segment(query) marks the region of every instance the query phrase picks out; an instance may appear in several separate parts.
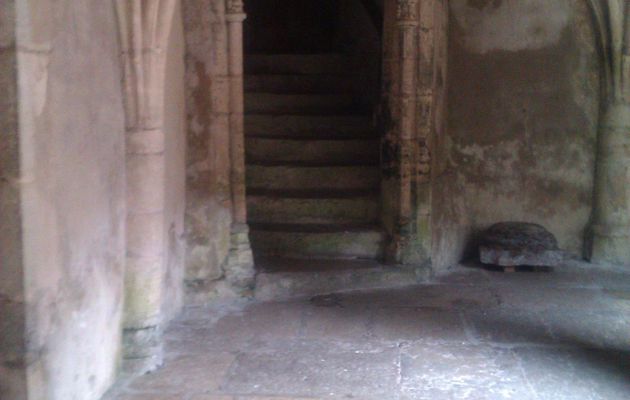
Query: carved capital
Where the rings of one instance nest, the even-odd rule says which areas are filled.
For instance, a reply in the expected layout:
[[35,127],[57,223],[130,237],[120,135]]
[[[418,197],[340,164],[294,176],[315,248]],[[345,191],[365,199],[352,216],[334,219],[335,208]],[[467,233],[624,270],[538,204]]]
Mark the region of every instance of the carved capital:
[[242,14],[244,11],[244,4],[243,0],[227,0],[227,5],[226,9],[228,14]]
[[418,0],[397,0],[397,20],[400,22],[418,22],[419,17],[418,6]]
[[[624,55],[622,59],[622,72],[621,70],[622,75],[621,79],[622,83],[622,98],[625,103],[630,104],[630,55]],[[630,21],[630,16],[629,19]]]

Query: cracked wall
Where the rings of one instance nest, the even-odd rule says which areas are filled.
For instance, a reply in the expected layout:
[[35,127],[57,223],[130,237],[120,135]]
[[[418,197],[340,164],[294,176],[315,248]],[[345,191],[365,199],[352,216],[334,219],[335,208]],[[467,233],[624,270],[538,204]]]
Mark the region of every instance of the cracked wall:
[[437,151],[449,161],[439,178],[435,197],[436,212],[445,224],[437,230],[442,266],[454,263],[463,255],[466,246],[471,249],[478,232],[497,221],[520,220],[543,224],[557,236],[562,247],[575,254],[582,254],[585,232],[591,218],[599,101],[599,59],[589,12],[585,0],[451,0],[451,26],[450,30],[448,135],[444,146]]

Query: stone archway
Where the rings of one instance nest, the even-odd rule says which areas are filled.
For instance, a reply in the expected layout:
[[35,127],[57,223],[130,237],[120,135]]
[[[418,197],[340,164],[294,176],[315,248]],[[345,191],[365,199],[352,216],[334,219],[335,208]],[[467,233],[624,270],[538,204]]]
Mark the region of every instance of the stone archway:
[[[189,146],[199,149],[189,153],[187,193],[187,282],[189,297],[196,301],[237,293],[252,286],[252,259],[246,222],[243,164],[242,37],[241,24],[244,17],[241,1],[190,1],[184,2],[187,37],[187,63]],[[384,184],[382,194],[388,205],[382,217],[389,239],[389,260],[393,263],[431,266],[431,146],[439,138],[443,125],[446,56],[447,2],[434,0],[418,1],[385,1],[383,104],[380,114],[385,133],[382,167]]]

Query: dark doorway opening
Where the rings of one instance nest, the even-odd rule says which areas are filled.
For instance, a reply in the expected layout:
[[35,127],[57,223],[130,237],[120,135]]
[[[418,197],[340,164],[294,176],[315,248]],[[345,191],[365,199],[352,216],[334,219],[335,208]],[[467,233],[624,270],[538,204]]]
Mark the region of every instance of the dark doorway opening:
[[380,164],[380,135],[373,123],[374,110],[379,98],[381,47],[379,24],[374,24],[374,15],[361,0],[251,0],[245,4],[248,15],[245,25],[245,113],[248,214],[253,249],[258,266],[264,265],[266,257],[331,259],[344,258],[379,260],[383,255],[384,237],[381,227]]
[[255,53],[277,54],[284,53],[317,53],[330,52],[333,48],[338,25],[337,0],[257,0],[248,2],[247,7],[248,18],[245,23],[245,51],[250,54]]

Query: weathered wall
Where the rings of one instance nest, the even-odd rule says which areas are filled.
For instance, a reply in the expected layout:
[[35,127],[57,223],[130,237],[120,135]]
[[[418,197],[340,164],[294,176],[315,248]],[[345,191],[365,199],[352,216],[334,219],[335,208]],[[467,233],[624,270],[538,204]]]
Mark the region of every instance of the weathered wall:
[[599,91],[598,58],[588,9],[584,0],[451,0],[451,18],[449,64],[449,136],[437,154],[448,158],[449,163],[434,193],[435,211],[445,225],[435,230],[441,251],[433,256],[442,266],[458,260],[445,254],[462,255],[464,244],[473,244],[476,233],[493,223],[508,220],[520,220],[541,223],[557,236],[563,248],[577,254],[582,252],[584,234],[591,214]]
[[186,278],[187,289],[193,302],[196,293],[204,297],[213,293],[214,284],[224,277],[223,267],[230,248],[230,229],[232,221],[230,182],[229,111],[229,97],[228,93],[226,29],[221,2],[209,0],[188,0],[183,2],[186,46],[186,100],[187,124],[186,229],[187,252],[186,257]]
[[185,121],[186,117],[185,104],[185,73],[184,58],[185,48],[181,8],[178,1],[170,34],[166,68],[164,116],[165,150],[165,158],[166,162],[165,175],[166,179],[165,208],[166,229],[165,234],[166,268],[164,302],[164,309],[165,319],[169,320],[179,309],[183,303],[183,286],[185,267],[184,215],[185,209],[185,177],[186,138]]
[[119,54],[114,11],[110,2],[25,0],[17,2],[18,40],[20,171],[12,171],[11,184],[21,188],[21,208],[23,236],[22,253],[26,310],[28,399],[65,400],[97,400],[113,381],[119,359],[123,289],[125,199],[124,150],[124,128]]

